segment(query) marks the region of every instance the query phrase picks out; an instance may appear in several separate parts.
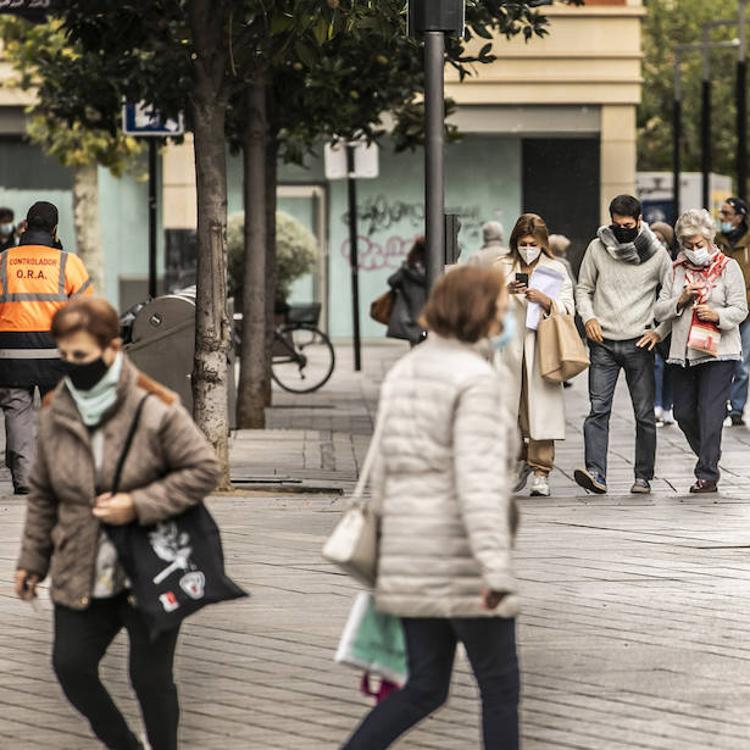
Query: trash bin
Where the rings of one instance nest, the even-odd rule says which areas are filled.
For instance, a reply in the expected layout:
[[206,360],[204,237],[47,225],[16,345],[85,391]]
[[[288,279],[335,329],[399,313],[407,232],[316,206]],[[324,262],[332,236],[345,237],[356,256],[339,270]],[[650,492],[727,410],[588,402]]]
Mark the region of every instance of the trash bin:
[[[160,297],[145,303],[127,322],[129,342],[124,347],[134,364],[142,371],[168,388],[176,392],[187,409],[192,412],[193,402],[191,381],[195,346],[195,287]],[[234,371],[234,352],[230,351],[228,363],[228,399],[230,428],[235,429],[236,391]],[[232,309],[228,318],[232,321]]]

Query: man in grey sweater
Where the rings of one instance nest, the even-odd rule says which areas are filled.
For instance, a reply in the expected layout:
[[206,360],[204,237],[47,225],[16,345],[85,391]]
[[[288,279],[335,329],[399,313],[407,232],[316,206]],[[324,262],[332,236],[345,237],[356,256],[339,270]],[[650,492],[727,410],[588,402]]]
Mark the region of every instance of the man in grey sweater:
[[671,259],[642,218],[640,202],[632,196],[622,195],[615,198],[610,205],[611,225],[602,227],[587,249],[580,269],[576,295],[578,311],[584,323],[590,349],[589,390],[591,409],[584,423],[585,469],[576,470],[574,477],[579,486],[601,495],[607,491],[606,476],[610,418],[614,394],[620,370],[624,370],[636,420],[635,479],[630,492],[648,494],[654,473],[656,446],[654,348],[668,330],[668,325],[652,330],[657,290],[671,271]]

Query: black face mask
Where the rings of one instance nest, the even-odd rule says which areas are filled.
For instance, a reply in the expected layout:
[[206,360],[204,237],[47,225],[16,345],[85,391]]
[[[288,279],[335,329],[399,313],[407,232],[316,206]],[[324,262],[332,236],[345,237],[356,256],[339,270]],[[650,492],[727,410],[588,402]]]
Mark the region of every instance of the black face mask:
[[75,388],[82,391],[87,391],[92,389],[99,383],[109,370],[109,366],[104,361],[101,357],[91,362],[83,364],[69,362],[63,362],[63,366],[67,374]]
[[627,228],[614,224],[611,227],[613,233],[619,244],[633,243],[639,234],[639,227]]

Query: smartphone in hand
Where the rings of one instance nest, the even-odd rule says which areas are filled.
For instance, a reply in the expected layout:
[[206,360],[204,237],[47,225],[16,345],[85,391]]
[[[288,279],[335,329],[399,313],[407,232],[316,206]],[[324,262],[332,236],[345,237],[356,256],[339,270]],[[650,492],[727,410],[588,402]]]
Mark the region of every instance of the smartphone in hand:
[[527,287],[529,282],[529,273],[519,273],[521,272],[515,274],[515,282],[522,284]]

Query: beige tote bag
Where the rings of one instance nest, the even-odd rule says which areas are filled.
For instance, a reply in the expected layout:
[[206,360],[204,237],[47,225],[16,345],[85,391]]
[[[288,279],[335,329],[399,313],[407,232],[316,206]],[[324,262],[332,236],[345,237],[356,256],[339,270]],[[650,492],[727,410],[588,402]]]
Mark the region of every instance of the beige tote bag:
[[540,321],[537,332],[537,354],[542,377],[549,382],[560,383],[571,379],[588,368],[590,363],[589,355],[586,347],[579,335],[573,316],[559,313],[553,305],[553,313]]
[[384,427],[384,412],[377,419],[376,428],[367,453],[357,485],[351,497],[347,508],[325,544],[322,553],[325,558],[368,587],[374,588],[377,576],[378,548],[380,530],[379,517],[363,495],[373,469]]

